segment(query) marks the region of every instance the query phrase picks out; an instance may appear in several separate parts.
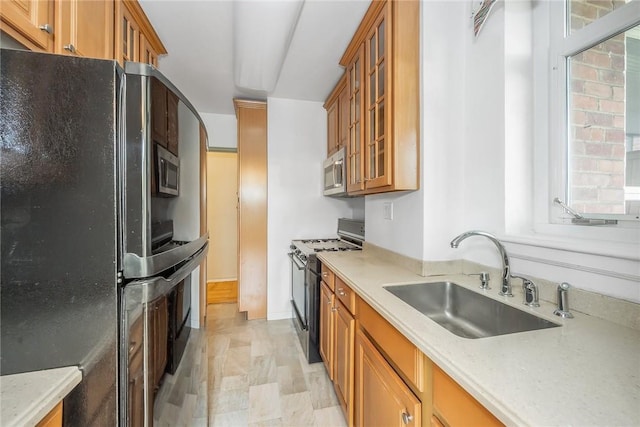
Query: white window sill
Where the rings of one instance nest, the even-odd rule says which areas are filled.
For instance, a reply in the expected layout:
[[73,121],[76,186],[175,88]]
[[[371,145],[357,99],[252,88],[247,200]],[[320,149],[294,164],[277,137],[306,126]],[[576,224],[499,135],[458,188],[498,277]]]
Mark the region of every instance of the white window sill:
[[524,235],[507,234],[500,237],[500,240],[510,243],[541,248],[573,252],[577,254],[593,255],[631,261],[640,261],[640,239],[633,242],[620,242],[562,236],[557,236],[538,234]]

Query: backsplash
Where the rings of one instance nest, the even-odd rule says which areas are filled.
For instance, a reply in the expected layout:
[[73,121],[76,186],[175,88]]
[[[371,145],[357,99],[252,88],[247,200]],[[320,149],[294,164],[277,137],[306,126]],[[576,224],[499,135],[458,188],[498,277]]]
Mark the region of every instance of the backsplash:
[[[569,292],[569,304],[571,311],[576,311],[640,331],[640,304],[572,287]],[[493,282],[502,276],[502,269],[495,268],[465,260],[437,261],[422,261],[399,254],[366,242],[362,248],[377,257],[398,265],[422,276],[437,276],[449,274],[469,274],[484,271],[489,272]],[[558,283],[526,275],[539,287],[539,299],[556,304],[556,290]],[[514,298],[522,298],[522,287],[519,279],[512,279]]]

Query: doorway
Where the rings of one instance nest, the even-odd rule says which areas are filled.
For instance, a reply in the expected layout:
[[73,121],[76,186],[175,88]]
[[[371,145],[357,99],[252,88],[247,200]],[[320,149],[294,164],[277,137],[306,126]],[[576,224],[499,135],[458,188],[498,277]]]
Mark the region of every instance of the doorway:
[[209,241],[210,247],[207,259],[207,304],[226,302],[237,302],[238,289],[237,254],[238,243],[237,222],[237,187],[238,154],[234,151],[208,151],[207,156],[207,218],[209,226]]

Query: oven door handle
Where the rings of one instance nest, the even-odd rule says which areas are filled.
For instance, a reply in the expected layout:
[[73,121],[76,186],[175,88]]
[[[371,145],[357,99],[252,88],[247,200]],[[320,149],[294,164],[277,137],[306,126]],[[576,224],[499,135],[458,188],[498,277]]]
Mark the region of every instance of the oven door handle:
[[289,253],[287,254],[292,261],[295,266],[296,266],[298,270],[303,270],[305,269],[305,265],[303,263],[302,265],[300,264],[301,262],[293,253]]

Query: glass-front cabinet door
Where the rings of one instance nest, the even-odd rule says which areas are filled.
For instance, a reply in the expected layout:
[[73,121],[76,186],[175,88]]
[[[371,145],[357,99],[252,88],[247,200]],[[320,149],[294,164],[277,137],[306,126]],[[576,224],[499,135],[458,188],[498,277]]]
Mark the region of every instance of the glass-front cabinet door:
[[348,142],[347,150],[348,160],[348,166],[347,171],[348,175],[347,190],[350,193],[364,190],[364,175],[363,146],[363,118],[362,109],[364,93],[362,86],[364,74],[363,61],[364,55],[364,43],[354,58],[349,64],[347,68],[347,91],[349,99]]
[[369,33],[365,42],[367,90],[366,98],[367,120],[364,156],[366,160],[365,176],[367,189],[391,185],[391,149],[388,136],[389,122],[388,82],[390,49],[388,41],[389,23],[387,17],[387,6],[378,15],[376,23]]

